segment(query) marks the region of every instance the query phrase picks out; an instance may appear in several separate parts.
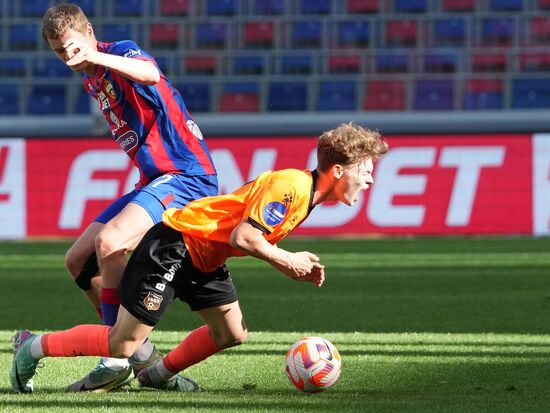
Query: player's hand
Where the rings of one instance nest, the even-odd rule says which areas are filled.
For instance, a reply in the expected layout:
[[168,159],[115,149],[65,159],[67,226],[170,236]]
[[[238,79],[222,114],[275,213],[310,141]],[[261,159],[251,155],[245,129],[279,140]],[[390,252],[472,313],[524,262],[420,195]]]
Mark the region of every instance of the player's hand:
[[324,271],[324,265],[320,264],[318,256],[306,251],[293,253],[291,255],[291,266],[290,271],[286,273],[290,277],[295,280],[305,282],[312,282],[319,288],[323,283],[325,278]]
[[75,38],[70,38],[62,45],[68,58],[65,62],[73,71],[80,71],[84,70],[90,66],[96,64],[98,60],[98,52],[94,50],[86,43]]

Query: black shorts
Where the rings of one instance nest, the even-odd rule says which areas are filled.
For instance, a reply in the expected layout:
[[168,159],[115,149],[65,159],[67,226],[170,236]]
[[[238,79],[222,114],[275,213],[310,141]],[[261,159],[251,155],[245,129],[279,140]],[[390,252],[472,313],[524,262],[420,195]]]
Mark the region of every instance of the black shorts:
[[236,291],[228,270],[224,264],[215,271],[210,273],[204,273],[193,266],[190,255],[187,250],[181,233],[165,225],[161,222],[153,226],[145,235],[131,256],[118,289],[122,305],[127,311],[146,324],[152,326],[156,325],[169,304],[176,298],[186,302],[193,311],[235,302],[237,298]]

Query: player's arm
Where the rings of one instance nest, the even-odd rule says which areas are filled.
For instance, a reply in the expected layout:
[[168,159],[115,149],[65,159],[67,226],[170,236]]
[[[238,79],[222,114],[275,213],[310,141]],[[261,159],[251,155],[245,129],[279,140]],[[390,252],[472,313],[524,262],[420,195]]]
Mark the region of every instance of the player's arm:
[[65,62],[70,68],[76,71],[84,70],[92,64],[102,66],[130,80],[135,82],[152,86],[156,84],[160,79],[160,73],[156,66],[150,61],[125,57],[104,53],[94,50],[84,43],[76,39],[68,39],[63,46],[72,57]]
[[230,242],[231,246],[251,256],[264,260],[292,279],[314,283],[317,287],[321,286],[324,280],[324,266],[319,263],[319,258],[315,255],[306,251],[292,253],[269,243],[263,236],[263,232],[258,228],[247,221],[243,220],[233,230],[230,237]]

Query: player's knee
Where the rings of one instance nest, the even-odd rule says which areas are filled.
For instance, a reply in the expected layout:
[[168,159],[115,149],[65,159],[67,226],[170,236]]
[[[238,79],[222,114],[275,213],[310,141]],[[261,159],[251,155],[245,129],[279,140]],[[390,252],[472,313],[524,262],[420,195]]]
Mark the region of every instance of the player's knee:
[[218,336],[214,338],[216,342],[220,348],[225,348],[237,346],[242,344],[246,341],[247,337],[247,330],[241,330],[239,331],[233,331],[227,332]]
[[117,340],[113,341],[110,340],[109,344],[110,352],[111,357],[118,358],[128,358],[133,355],[139,346],[140,343],[128,340],[120,341]]
[[72,251],[70,248],[65,255],[64,258],[64,264],[67,269],[73,278],[75,280],[78,276],[82,267],[82,263],[76,256]]

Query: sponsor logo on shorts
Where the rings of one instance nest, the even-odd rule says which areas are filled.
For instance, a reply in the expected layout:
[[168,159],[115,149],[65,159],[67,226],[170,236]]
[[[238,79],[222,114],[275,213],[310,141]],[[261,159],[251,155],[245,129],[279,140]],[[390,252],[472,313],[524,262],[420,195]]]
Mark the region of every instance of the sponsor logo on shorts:
[[156,311],[160,308],[160,304],[161,304],[163,300],[162,296],[153,292],[149,292],[148,294],[143,301],[144,304],[148,311]]
[[265,222],[269,225],[274,226],[280,224],[283,220],[286,213],[286,206],[280,202],[275,201],[270,203],[265,206],[263,213],[263,218]]

